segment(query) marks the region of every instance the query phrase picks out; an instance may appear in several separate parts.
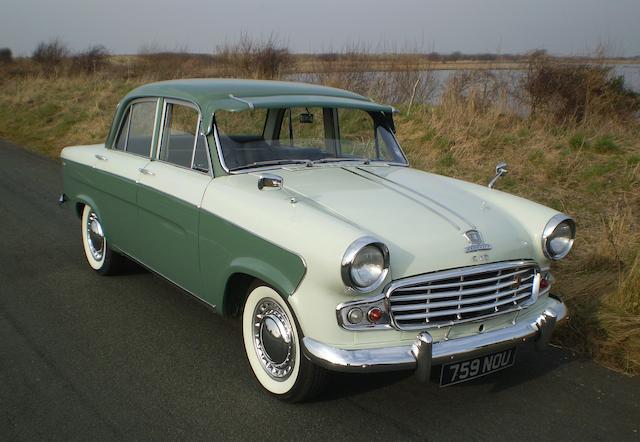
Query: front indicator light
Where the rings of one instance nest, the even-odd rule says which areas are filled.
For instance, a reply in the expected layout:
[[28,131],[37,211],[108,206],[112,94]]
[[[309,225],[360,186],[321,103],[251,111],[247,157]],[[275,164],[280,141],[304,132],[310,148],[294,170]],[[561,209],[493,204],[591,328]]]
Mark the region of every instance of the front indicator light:
[[544,278],[540,280],[540,290],[542,290],[546,289],[549,285],[549,281],[546,279]]
[[339,325],[348,330],[358,330],[375,329],[391,327],[390,316],[384,305],[384,300],[380,298],[367,300],[351,301],[337,306],[336,312]]
[[359,324],[363,319],[363,315],[364,317],[362,310],[358,308],[353,308],[348,311],[347,317],[348,321],[353,324]]
[[370,322],[375,323],[379,321],[382,317],[383,313],[381,309],[377,307],[373,307],[375,308],[370,309],[367,315]]

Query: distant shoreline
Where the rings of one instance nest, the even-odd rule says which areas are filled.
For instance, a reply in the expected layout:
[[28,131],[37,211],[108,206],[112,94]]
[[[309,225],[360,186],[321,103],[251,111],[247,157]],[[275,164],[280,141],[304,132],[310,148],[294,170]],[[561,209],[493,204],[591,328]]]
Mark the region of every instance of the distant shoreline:
[[[427,55],[416,54],[290,54],[293,61],[288,74],[304,74],[334,72],[386,72],[440,70],[525,70],[530,62],[526,59],[518,60],[466,60],[446,61],[430,60]],[[640,58],[598,58],[576,57],[551,57],[552,60],[563,63],[610,65],[636,65],[640,67]],[[110,55],[111,61],[117,64],[126,64],[146,55],[128,55]],[[172,56],[214,58],[217,56],[209,54],[167,53]]]

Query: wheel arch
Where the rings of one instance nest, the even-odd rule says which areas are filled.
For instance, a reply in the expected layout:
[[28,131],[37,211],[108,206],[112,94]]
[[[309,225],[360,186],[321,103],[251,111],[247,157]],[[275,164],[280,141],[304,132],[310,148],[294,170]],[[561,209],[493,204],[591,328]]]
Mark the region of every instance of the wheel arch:
[[228,277],[225,285],[222,303],[221,313],[225,316],[237,317],[242,313],[243,307],[246,299],[252,289],[257,285],[264,282],[253,275],[241,272],[237,272],[232,274]]
[[252,289],[259,285],[265,285],[276,291],[286,303],[288,297],[294,293],[300,281],[293,281],[285,274],[272,265],[255,257],[243,257],[233,261],[229,267],[228,275],[225,279],[221,311],[224,315],[231,316],[235,316],[241,313],[246,298]]
[[92,198],[87,195],[82,194],[78,195],[74,198],[75,205],[74,203],[76,213],[80,219],[85,205],[89,205],[94,211],[98,216],[98,217],[102,219],[102,215],[100,209]]

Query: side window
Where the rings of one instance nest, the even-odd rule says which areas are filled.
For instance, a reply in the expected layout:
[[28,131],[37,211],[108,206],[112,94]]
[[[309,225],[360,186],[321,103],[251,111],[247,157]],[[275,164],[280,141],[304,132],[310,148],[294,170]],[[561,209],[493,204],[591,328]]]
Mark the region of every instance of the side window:
[[[168,103],[166,107],[165,117],[159,154],[160,160],[184,167],[191,168],[194,157],[194,148],[196,148],[196,141],[199,119],[199,115],[198,111],[190,107],[172,103]],[[200,150],[203,150],[204,143],[200,142],[198,137],[198,144],[201,144]],[[208,162],[205,155],[204,159],[208,171]],[[201,152],[199,160],[202,166],[202,154]]]
[[148,157],[150,153],[155,121],[156,107],[156,101],[135,103],[131,108],[129,118],[130,118],[128,134],[125,151]]
[[114,148],[118,150],[122,150],[122,151],[126,150],[126,144],[129,127],[130,109],[127,109],[124,117],[122,121],[122,124],[115,143]]

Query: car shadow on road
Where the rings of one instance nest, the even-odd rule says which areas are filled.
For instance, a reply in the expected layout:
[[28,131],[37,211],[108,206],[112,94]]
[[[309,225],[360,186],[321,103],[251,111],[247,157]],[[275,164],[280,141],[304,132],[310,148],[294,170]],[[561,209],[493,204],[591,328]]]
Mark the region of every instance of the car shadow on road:
[[439,386],[441,366],[433,366],[430,381],[426,383],[421,383],[414,377],[411,371],[362,374],[341,373],[333,372],[329,373],[328,385],[324,392],[312,402],[318,402],[333,401],[356,395],[370,393],[396,384],[405,383],[410,384],[411,389],[430,391],[439,390],[444,393],[448,390],[456,390],[458,395],[465,390],[474,391],[480,388],[485,392],[495,393],[508,390],[546,376],[575,359],[574,355],[564,349],[556,347],[550,347],[542,352],[535,351],[532,345],[525,345],[518,349],[515,365],[498,372],[467,382],[454,385],[441,389]]

